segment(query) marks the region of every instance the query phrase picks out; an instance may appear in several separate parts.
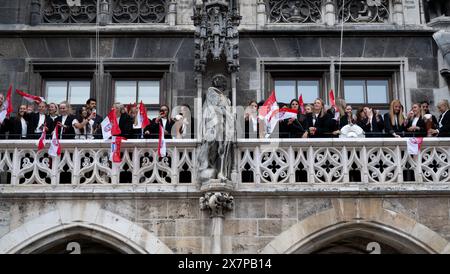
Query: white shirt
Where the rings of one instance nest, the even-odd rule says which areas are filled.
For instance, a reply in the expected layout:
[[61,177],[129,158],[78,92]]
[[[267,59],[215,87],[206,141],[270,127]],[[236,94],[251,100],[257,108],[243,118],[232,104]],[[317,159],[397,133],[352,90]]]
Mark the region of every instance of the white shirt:
[[63,115],[65,116],[62,116],[62,125],[64,125],[66,120],[68,116],[67,115]]
[[163,129],[165,129],[167,121],[167,119],[165,118],[161,118],[162,122]]
[[39,119],[37,127],[35,130],[35,133],[41,133],[42,131],[40,127],[45,123],[45,114],[39,114]]
[[417,125],[418,120],[419,122],[419,117],[414,117],[413,121],[412,122],[412,126],[416,127]]
[[439,121],[439,127],[440,129],[443,125],[442,126],[442,121],[444,117],[448,111],[449,110],[445,111],[442,115],[440,120]]
[[27,124],[24,118],[22,116],[21,121],[21,128],[22,128],[21,132],[21,136],[24,138],[26,137],[27,133]]
[[75,139],[84,139],[82,140],[89,139],[94,139],[93,135],[93,126],[94,122],[91,118],[91,120],[89,120],[90,128],[89,126],[89,130],[87,133],[86,126],[85,124],[84,129],[82,134],[80,130],[81,129],[76,128],[75,125],[75,124],[80,123],[77,119],[74,119],[72,123],[72,125],[74,129],[75,135]]
[[315,126],[316,121],[319,115],[320,114],[313,114],[313,126]]
[[256,117],[251,117],[252,124],[253,128],[253,132],[254,130],[256,133],[257,129],[257,125],[258,126],[257,122],[258,122]]

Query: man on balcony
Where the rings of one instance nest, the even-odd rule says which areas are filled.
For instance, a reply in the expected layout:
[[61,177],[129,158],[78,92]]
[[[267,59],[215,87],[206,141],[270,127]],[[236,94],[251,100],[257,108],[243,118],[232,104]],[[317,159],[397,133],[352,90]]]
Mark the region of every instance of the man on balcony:
[[435,136],[442,137],[450,137],[450,117],[449,108],[450,110],[449,101],[445,99],[439,102],[437,106],[438,108],[441,113],[441,115],[438,121],[438,129],[430,129],[429,132],[430,133]]

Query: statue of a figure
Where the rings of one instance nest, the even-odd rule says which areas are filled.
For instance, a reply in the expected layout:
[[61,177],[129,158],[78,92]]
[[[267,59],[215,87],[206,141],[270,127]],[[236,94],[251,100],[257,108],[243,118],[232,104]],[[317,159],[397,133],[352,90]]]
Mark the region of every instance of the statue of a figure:
[[232,160],[232,144],[235,135],[234,126],[234,120],[231,108],[231,101],[216,87],[209,87],[203,107],[203,119],[201,123],[202,129],[202,143],[198,157],[199,167],[199,178],[202,183],[212,179],[218,179],[223,183],[229,180]]

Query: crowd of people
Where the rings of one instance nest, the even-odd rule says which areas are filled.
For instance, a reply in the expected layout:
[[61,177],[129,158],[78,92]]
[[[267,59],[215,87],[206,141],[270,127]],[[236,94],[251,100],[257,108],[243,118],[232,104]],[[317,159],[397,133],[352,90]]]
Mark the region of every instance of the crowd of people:
[[429,136],[450,137],[450,117],[448,100],[441,100],[437,106],[441,114],[438,120],[434,115],[430,114],[428,102],[414,103],[409,111],[405,115],[403,106],[399,100],[393,100],[390,104],[389,110],[383,115],[379,111],[368,106],[358,108],[355,116],[351,105],[347,105],[343,99],[338,99],[335,106],[326,108],[323,99],[317,98],[312,105],[308,104],[302,108],[298,100],[293,98],[289,104],[278,103],[279,108],[288,108],[297,112],[297,117],[280,120],[273,129],[269,129],[265,119],[259,115],[258,109],[263,106],[264,102],[251,101],[246,108],[244,116],[245,122],[245,138],[318,138],[337,137],[341,135],[341,130],[348,125],[356,125],[361,129],[365,137],[424,137]]
[[[280,109],[288,107],[292,113],[293,109],[298,116],[287,119],[279,120],[274,128],[269,129],[264,118],[259,115],[258,109],[263,106],[264,102],[251,101],[244,112],[245,132],[245,138],[316,138],[337,137],[342,134],[342,130],[346,125],[358,126],[364,133],[365,137],[423,137],[427,136],[450,137],[450,108],[448,100],[442,100],[436,105],[441,115],[437,118],[429,112],[429,102],[414,103],[409,111],[405,115],[403,106],[399,100],[393,100],[390,104],[389,110],[382,116],[380,111],[367,106],[361,107],[354,113],[351,105],[347,105],[343,99],[337,99],[336,106],[326,108],[323,99],[317,98],[312,105],[301,106],[298,100],[294,99],[288,104],[278,103]],[[61,139],[102,139],[102,133],[101,124],[104,118],[96,112],[97,103],[96,99],[90,97],[85,104],[74,111],[68,102],[52,103],[41,102],[21,105],[17,108],[17,112],[4,120],[0,125],[0,139],[39,139],[45,130],[49,139],[56,126],[60,129],[57,136]],[[185,139],[194,138],[194,120],[189,106],[185,104],[177,107],[177,115],[171,117],[169,105],[160,105],[158,116],[150,121],[149,125],[141,128],[138,122],[139,108],[136,104],[126,106],[120,103],[114,103],[113,107],[121,133],[120,136],[130,139],[158,139],[160,128],[164,130],[164,139]],[[4,96],[0,93],[0,109],[4,104]]]

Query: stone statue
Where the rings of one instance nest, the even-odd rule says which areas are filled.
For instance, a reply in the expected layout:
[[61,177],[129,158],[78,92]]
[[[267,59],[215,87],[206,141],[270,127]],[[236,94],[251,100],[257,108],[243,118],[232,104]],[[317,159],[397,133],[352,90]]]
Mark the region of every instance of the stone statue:
[[[235,136],[234,125],[234,119],[232,113],[230,100],[216,87],[209,87],[203,107],[203,118],[201,123],[202,131],[202,144],[198,155],[199,171],[199,180],[203,183],[213,179],[219,180],[220,183],[225,183],[229,180],[232,160],[232,144]],[[219,86],[223,83],[215,79],[212,83]]]

